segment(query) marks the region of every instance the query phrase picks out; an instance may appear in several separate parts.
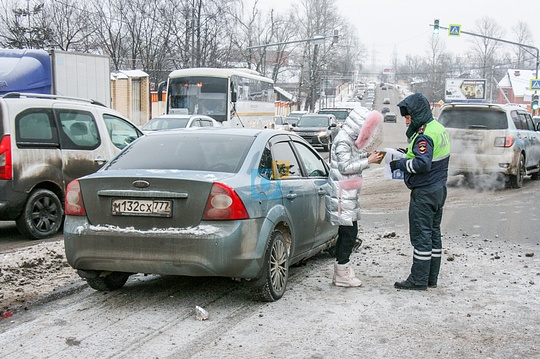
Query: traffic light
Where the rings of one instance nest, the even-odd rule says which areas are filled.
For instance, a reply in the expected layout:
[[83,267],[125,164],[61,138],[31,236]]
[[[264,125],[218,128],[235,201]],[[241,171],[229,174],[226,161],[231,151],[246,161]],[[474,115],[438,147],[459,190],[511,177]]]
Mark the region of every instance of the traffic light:
[[339,39],[339,30],[335,29],[333,32],[333,36],[332,43],[338,43]]
[[533,111],[534,111],[538,110],[539,106],[539,95],[537,94],[533,94],[532,97],[531,107]]
[[435,19],[434,22],[433,33],[435,34],[439,34],[439,19]]

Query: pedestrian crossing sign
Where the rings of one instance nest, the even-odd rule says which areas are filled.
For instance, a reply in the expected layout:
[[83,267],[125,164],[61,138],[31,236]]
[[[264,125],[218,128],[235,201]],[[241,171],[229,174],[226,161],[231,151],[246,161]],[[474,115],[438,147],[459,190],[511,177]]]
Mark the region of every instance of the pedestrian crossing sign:
[[450,24],[448,30],[448,36],[460,36],[461,29],[461,25],[459,24]]
[[540,89],[540,79],[531,79],[530,82],[530,90],[533,91],[539,91]]

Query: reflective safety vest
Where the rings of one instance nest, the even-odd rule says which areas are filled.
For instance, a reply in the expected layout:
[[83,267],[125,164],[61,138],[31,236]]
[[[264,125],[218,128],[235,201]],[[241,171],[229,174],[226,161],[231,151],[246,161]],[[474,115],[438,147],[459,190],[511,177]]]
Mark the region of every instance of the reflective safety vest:
[[445,127],[435,120],[432,120],[424,126],[423,132],[420,131],[416,133],[409,145],[409,147],[406,156],[407,159],[411,159],[415,157],[413,150],[415,143],[417,136],[422,133],[432,139],[434,148],[432,149],[433,153],[432,161],[437,161],[446,158],[450,155],[450,142],[449,135]]

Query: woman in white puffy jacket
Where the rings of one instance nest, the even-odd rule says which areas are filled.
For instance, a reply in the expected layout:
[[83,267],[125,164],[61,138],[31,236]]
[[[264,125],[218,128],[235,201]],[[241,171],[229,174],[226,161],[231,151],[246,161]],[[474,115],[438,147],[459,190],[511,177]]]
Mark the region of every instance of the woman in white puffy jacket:
[[351,111],[342,128],[334,140],[330,155],[330,190],[327,194],[326,201],[327,218],[333,225],[339,225],[338,236],[336,244],[336,260],[334,268],[333,284],[337,286],[350,287],[357,287],[361,285],[360,279],[356,278],[354,271],[350,263],[350,258],[358,232],[357,222],[360,218],[360,191],[362,184],[362,172],[372,163],[379,163],[384,155],[374,150],[381,140],[381,129],[379,125],[382,121],[382,115],[376,111],[370,111],[364,108],[357,108]]

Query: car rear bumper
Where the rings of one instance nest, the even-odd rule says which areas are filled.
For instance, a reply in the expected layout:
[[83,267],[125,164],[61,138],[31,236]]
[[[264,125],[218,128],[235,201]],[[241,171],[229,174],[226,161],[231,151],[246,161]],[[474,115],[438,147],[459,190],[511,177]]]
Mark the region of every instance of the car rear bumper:
[[517,157],[513,153],[504,153],[499,155],[495,155],[458,153],[452,153],[450,158],[449,171],[449,175],[464,174],[470,173],[475,174],[494,174],[515,175],[517,172]]
[[5,180],[0,180],[0,220],[13,220],[17,218],[23,210],[28,194],[24,192],[18,192],[13,189],[11,181]]
[[254,219],[239,221],[202,222],[197,227],[142,231],[132,228],[93,226],[88,223],[85,217],[67,216],[64,228],[64,237],[66,256],[69,264],[76,269],[102,271],[115,271],[133,273],[148,273],[170,275],[203,276],[219,276],[241,278],[255,278],[260,272],[264,259],[268,234],[264,233],[263,227],[264,219]]

